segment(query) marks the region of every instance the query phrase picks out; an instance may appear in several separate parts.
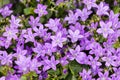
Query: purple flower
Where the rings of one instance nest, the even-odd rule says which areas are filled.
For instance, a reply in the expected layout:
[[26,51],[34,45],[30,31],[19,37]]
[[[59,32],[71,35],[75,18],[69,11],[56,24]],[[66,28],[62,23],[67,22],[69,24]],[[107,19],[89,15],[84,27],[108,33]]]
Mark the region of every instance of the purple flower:
[[109,15],[108,11],[109,9],[109,7],[102,2],[99,2],[101,3],[97,6],[98,10],[97,8],[97,13],[96,14],[100,16],[105,15]]
[[117,58],[117,56],[107,55],[109,56],[102,57],[102,60],[106,62],[105,64],[108,68],[111,64],[113,66],[117,66],[116,60]]
[[58,46],[62,48],[63,46],[63,42],[64,42],[68,39],[63,37],[62,38],[62,34],[63,33],[59,32],[55,35],[57,36],[51,36],[52,42],[52,46],[54,47]]
[[48,43],[45,43],[44,47],[45,51],[45,53],[51,56],[53,52],[57,51],[55,50],[57,49],[53,47],[52,44]]
[[74,14],[73,11],[70,10],[69,12],[69,16],[65,17],[65,19],[63,20],[68,21],[69,24],[75,24],[78,19],[78,18],[77,14]]
[[50,60],[46,59],[48,60],[45,59],[43,62],[44,68],[43,66],[43,71],[45,71],[51,68],[54,70],[56,70],[56,66],[59,62],[57,59],[56,61],[54,56],[52,56]]
[[98,73],[99,77],[97,80],[111,80],[111,78],[109,76],[109,72],[107,70],[104,74],[101,72]]
[[38,17],[35,18],[35,20],[33,16],[30,16],[30,20],[29,23],[33,29],[38,26],[40,26],[43,24],[39,23],[40,18]]
[[12,63],[12,54],[7,55],[9,54],[5,51],[0,51],[0,57],[1,65],[6,65],[10,66]]
[[60,60],[60,62],[62,65],[63,66],[67,65],[69,62],[67,61],[67,57],[65,56],[66,57],[62,57]]
[[93,7],[97,7],[97,6],[96,2],[95,4],[96,0],[83,0],[83,2],[87,7],[88,11],[89,10]]
[[18,65],[16,67],[19,71],[17,72],[22,73],[22,72],[25,73],[29,72],[30,63],[31,61],[31,57],[22,56],[22,54],[17,61],[14,62]]
[[60,25],[60,19],[56,19],[58,18],[54,19],[50,19],[48,23],[44,25],[46,26],[50,29],[54,31],[55,32],[57,32],[58,28]]
[[18,31],[17,29],[13,29],[13,28],[6,27],[5,31],[6,30],[7,31],[3,33],[3,36],[7,37],[7,40],[15,39],[16,40],[17,39],[17,35]]
[[76,50],[72,49],[68,50],[70,51],[70,55],[69,58],[70,60],[74,60],[75,59],[78,63],[83,64],[84,64],[85,60],[84,60],[86,57],[86,55],[83,51],[82,53],[79,45],[74,49]]
[[68,32],[70,35],[67,36],[70,37],[72,42],[74,43],[75,42],[80,38],[83,38],[83,35],[80,35],[80,31],[78,30],[73,31],[69,29]]
[[2,15],[5,19],[7,16],[11,16],[10,15],[13,11],[8,8],[10,7],[6,6],[4,8],[0,9],[1,16]]
[[112,22],[109,22],[105,24],[102,20],[100,23],[101,28],[100,28],[96,31],[101,34],[101,32],[106,39],[109,33],[110,34],[114,33],[114,32],[110,27],[112,26]]
[[32,61],[30,63],[30,71],[37,71],[35,72],[40,73],[39,69],[38,71],[38,66],[39,68],[42,64],[40,62],[39,63],[35,57],[33,60],[32,58]]
[[33,42],[35,41],[34,37],[36,36],[32,31],[32,29],[30,28],[27,29],[27,34],[24,34],[23,37],[27,39],[25,41],[26,43],[30,41]]
[[36,37],[38,35],[40,37],[44,37],[46,35],[47,31],[47,29],[44,29],[43,25],[41,24],[38,28],[36,27],[33,28],[36,33]]
[[9,20],[10,24],[10,27],[13,28],[17,28],[23,25],[21,24],[19,24],[21,20],[20,19],[16,19],[14,15],[12,15],[11,18],[11,20]]
[[33,11],[37,14],[38,14],[39,18],[40,17],[49,13],[46,11],[47,6],[40,4],[38,4],[37,7],[38,8]]
[[38,43],[37,43],[34,49],[33,47],[32,50],[40,56],[45,56],[46,51],[45,50],[42,44]]
[[102,64],[98,61],[99,57],[97,57],[93,58],[92,56],[88,56],[89,60],[88,64],[91,65],[92,68],[95,69],[98,67],[100,67]]
[[19,47],[17,47],[16,52],[14,55],[15,58],[16,56],[19,60],[19,58],[22,54],[24,57],[27,53],[27,50],[24,50]]
[[91,71],[91,70],[86,71],[84,68],[82,72],[79,72],[79,73],[82,78],[82,80],[92,80]]
[[76,14],[78,17],[79,15],[82,21],[86,21],[86,20],[92,12],[93,11],[89,11],[85,8],[84,7],[82,11],[79,9],[76,10]]

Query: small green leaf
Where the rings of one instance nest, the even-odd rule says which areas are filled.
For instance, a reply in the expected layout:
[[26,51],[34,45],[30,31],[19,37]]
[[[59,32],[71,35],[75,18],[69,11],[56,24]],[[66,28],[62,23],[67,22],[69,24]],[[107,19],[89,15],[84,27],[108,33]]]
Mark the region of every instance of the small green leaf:
[[34,8],[30,7],[29,8],[25,8],[24,10],[24,14],[27,15],[34,14]]
[[120,42],[118,41],[114,44],[113,45],[114,48],[119,48],[120,46]]
[[20,80],[27,80],[27,77],[26,76],[22,76]]
[[11,1],[9,0],[0,0],[0,8],[4,6],[4,5],[9,3]]
[[114,5],[113,10],[115,14],[118,13],[119,13],[120,9],[120,7],[119,6],[115,6]]

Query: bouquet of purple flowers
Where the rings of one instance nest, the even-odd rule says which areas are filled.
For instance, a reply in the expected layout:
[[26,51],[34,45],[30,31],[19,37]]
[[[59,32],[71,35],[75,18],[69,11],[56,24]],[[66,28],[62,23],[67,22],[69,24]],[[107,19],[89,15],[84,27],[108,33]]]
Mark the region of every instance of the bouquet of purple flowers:
[[120,5],[120,0],[63,0],[1,0],[0,3],[0,80],[120,80],[120,23],[119,19]]

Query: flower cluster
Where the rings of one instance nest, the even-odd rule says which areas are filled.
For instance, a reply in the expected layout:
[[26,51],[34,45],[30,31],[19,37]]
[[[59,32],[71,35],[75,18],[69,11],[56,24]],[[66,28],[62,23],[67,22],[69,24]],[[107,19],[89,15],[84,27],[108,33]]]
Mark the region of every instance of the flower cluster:
[[[36,0],[36,5],[31,7],[32,3],[25,4],[31,8],[24,8],[24,13],[15,13],[14,10],[15,3],[11,4],[4,5],[1,9],[0,7],[0,12],[2,19],[6,21],[6,24],[2,24],[0,35],[0,80],[57,80],[120,80],[120,71],[119,73],[120,67],[120,63],[119,59],[120,55],[120,27],[119,14],[114,12],[116,11],[111,9],[110,5],[105,2],[93,0],[83,0],[79,2],[77,0],[70,2],[67,0],[60,0],[47,2]],[[67,7],[65,10],[63,6],[60,11],[61,5]],[[74,9],[69,5],[72,5],[73,3]],[[66,13],[61,15],[60,12]],[[115,6],[117,5],[117,1],[115,0],[116,3]],[[22,0],[19,4],[22,4]],[[26,9],[28,12],[27,14]]]

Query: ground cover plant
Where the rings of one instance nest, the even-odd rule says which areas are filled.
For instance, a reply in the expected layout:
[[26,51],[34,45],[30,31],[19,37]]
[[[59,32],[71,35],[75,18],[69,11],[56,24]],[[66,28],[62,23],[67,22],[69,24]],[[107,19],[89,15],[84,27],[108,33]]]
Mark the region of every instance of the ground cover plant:
[[120,0],[0,0],[0,80],[120,80],[120,23],[119,19],[120,5]]

